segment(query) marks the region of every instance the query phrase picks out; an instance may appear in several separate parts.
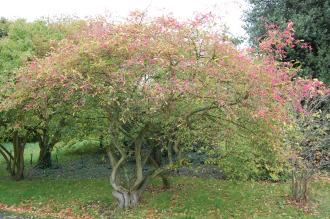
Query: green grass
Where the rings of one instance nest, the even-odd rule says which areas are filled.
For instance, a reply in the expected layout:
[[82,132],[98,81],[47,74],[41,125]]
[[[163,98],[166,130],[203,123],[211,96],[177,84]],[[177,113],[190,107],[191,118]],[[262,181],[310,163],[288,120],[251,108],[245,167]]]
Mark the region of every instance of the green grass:
[[[109,218],[109,214],[114,218],[193,218],[319,218],[330,218],[330,180],[315,181],[311,187],[311,195],[315,208],[311,213],[306,213],[302,210],[288,203],[289,183],[256,182],[252,181],[245,182],[187,177],[173,177],[172,182],[172,189],[165,191],[160,189],[160,181],[156,179],[151,182],[143,196],[141,203],[137,208],[123,211],[116,208],[116,203],[112,197],[112,191],[107,178],[87,179],[78,179],[60,178],[56,179],[42,178],[27,179],[19,182],[13,181],[6,175],[4,162],[0,161],[0,212],[2,204],[19,207],[26,206],[36,210],[35,215],[47,211],[60,213],[65,209],[71,209],[74,215],[80,215],[86,211],[95,218]],[[25,154],[26,163],[28,166],[31,152],[35,163],[39,150],[37,144],[27,144]],[[80,149],[77,145],[67,150],[61,150],[61,155],[64,160],[76,157],[70,153],[76,151]],[[89,147],[84,143],[82,147],[84,151],[95,147]],[[12,147],[7,143],[8,148]]]
[[47,204],[50,200],[57,206],[66,205],[72,202],[83,203],[97,201],[101,201],[107,203],[111,203],[111,192],[110,185],[106,183],[107,179],[87,180],[89,179],[81,180],[49,180],[45,179],[35,180],[25,180],[17,182],[8,180],[9,179],[0,179],[0,190],[1,192],[0,203],[4,203],[10,205],[17,205],[28,202],[32,204]]
[[[313,192],[314,202],[319,205],[313,214],[306,214],[301,210],[285,202],[288,191],[288,185],[284,183],[246,182],[237,182],[221,180],[184,177],[175,177],[173,180],[173,187],[167,191],[159,190],[159,180],[154,180],[148,188],[143,197],[141,205],[134,209],[124,211],[116,209],[111,193],[111,189],[107,179],[103,178],[91,180],[73,180],[65,179],[53,180],[49,179],[29,180],[18,182],[11,181],[7,178],[2,177],[0,180],[0,203],[11,205],[29,205],[38,208],[42,208],[46,206],[55,212],[59,212],[61,209],[70,208],[77,214],[81,213],[83,209],[88,210],[93,213],[95,218],[102,218],[97,212],[97,208],[105,208],[112,212],[116,218],[229,218],[329,218],[330,212],[330,183],[325,181],[320,181],[313,183]],[[90,205],[94,206],[94,209],[88,209]],[[91,205],[96,202],[98,205]]]
[[120,215],[124,218],[145,218],[150,214],[154,214],[156,218],[252,218],[330,218],[330,183],[320,181],[313,183],[313,192],[314,202],[319,202],[319,208],[312,214],[306,214],[301,210],[286,202],[286,200],[289,190],[288,184],[282,183],[251,182],[238,182],[221,180],[180,177],[175,179],[175,184],[173,189],[168,192],[148,192],[145,196],[144,203],[136,209],[124,212]]

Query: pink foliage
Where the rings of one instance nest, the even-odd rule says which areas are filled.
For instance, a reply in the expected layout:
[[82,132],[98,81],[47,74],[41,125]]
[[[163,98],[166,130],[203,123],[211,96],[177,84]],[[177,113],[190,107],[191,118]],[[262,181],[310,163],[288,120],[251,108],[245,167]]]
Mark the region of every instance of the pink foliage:
[[282,104],[283,105],[288,102],[292,103],[297,112],[301,113],[305,113],[301,103],[302,99],[309,98],[329,93],[329,89],[321,82],[316,79],[313,80],[309,79],[296,78],[297,69],[292,68],[292,64],[289,62],[277,62],[277,60],[283,60],[287,54],[286,48],[294,48],[298,46],[302,48],[310,50],[312,49],[310,45],[294,38],[293,22],[289,21],[284,31],[281,31],[278,26],[272,24],[267,26],[267,36],[260,44],[261,51],[264,56],[266,71],[270,74],[272,85],[272,89],[274,100]]
[[286,57],[287,53],[286,48],[294,48],[297,46],[311,50],[311,46],[306,43],[305,43],[300,40],[294,38],[294,32],[293,25],[294,25],[292,21],[289,21],[286,28],[282,32],[280,29],[277,25],[273,24],[266,25],[267,31],[267,37],[263,40],[262,41],[259,46],[261,50],[265,53],[269,54],[273,54],[270,57],[282,60]]
[[[159,106],[174,96],[179,96],[183,94],[192,98],[200,98],[200,102],[210,101],[227,110],[228,114],[235,114],[245,110],[255,119],[286,121],[288,116],[285,105],[292,104],[298,112],[303,112],[300,102],[304,98],[318,95],[329,92],[323,83],[317,80],[299,79],[294,79],[296,71],[289,62],[278,62],[287,56],[286,48],[298,46],[309,49],[309,45],[294,38],[293,22],[289,22],[283,32],[275,25],[268,25],[268,35],[260,45],[261,55],[256,57],[250,55],[251,50],[240,51],[231,43],[226,41],[207,27],[211,25],[215,18],[211,13],[197,15],[194,19],[186,21],[179,21],[170,15],[147,20],[145,13],[136,11],[131,14],[126,24],[110,24],[103,20],[90,21],[79,33],[62,41],[49,57],[33,61],[28,68],[21,70],[17,86],[22,88],[24,94],[26,90],[36,95],[29,99],[26,109],[30,109],[39,104],[52,92],[68,101],[75,93],[80,92],[101,98],[105,95],[127,94],[133,90],[139,90],[142,102],[151,102]],[[161,74],[160,80],[153,76],[155,72]],[[83,65],[85,59],[93,65]]]

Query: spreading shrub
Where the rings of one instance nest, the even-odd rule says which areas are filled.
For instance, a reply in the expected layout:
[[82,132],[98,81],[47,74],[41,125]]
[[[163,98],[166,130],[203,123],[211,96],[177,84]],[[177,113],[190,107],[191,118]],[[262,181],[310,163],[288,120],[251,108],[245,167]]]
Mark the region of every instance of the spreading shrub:
[[[144,189],[150,178],[160,176],[165,186],[169,186],[167,171],[177,164],[181,164],[185,152],[190,150],[193,145],[203,145],[210,154],[220,155],[214,162],[222,166],[227,173],[235,178],[265,178],[278,179],[285,168],[286,152],[283,142],[284,133],[283,125],[292,121],[287,107],[292,104],[297,111],[301,111],[301,101],[304,96],[317,92],[322,89],[322,82],[315,81],[302,88],[300,79],[294,80],[295,71],[290,63],[276,63],[277,59],[285,55],[283,45],[290,46],[300,43],[292,37],[292,23],[283,34],[275,29],[270,29],[270,35],[261,46],[263,53],[257,56],[245,51],[240,51],[230,42],[226,41],[218,31],[215,18],[211,14],[197,15],[193,20],[179,21],[170,16],[151,18],[140,12],[134,12],[124,23],[110,23],[105,19],[89,20],[80,30],[61,41],[56,48],[45,57],[35,59],[18,71],[14,83],[8,85],[9,95],[0,103],[3,111],[15,109],[34,118],[36,124],[41,124],[36,129],[49,149],[54,139],[58,141],[61,135],[54,135],[64,127],[70,127],[68,121],[92,111],[93,121],[103,134],[112,168],[110,179],[114,197],[118,199],[120,207],[131,207],[137,204]],[[93,123],[89,123],[79,129],[72,129],[71,135],[83,134],[88,135],[93,129]],[[16,128],[25,129],[32,128],[28,122],[20,125]],[[50,129],[52,122],[58,124],[56,130]],[[144,168],[148,162],[153,168]],[[52,130],[54,134],[49,135],[48,130]]]

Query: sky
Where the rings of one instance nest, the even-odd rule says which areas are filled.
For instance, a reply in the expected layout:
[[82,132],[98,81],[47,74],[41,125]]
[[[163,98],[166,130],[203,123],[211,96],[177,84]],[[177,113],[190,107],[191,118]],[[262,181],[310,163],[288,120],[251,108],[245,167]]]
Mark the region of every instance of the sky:
[[8,19],[24,18],[29,21],[32,21],[41,17],[66,16],[70,16],[87,17],[101,15],[107,15],[111,14],[112,17],[124,18],[128,15],[130,11],[137,10],[147,10],[149,15],[154,16],[159,16],[165,13],[173,13],[173,15],[181,19],[192,17],[195,12],[207,12],[211,11],[222,18],[223,23],[227,25],[231,33],[236,36],[247,36],[242,26],[243,24],[242,18],[243,12],[248,6],[245,0],[4,0],[0,6],[0,17],[10,18]]

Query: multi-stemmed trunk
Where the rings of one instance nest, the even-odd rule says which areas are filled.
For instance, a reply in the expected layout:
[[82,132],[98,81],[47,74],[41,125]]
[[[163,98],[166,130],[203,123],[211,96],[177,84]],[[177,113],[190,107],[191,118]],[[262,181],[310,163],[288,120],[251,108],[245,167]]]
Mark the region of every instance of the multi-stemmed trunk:
[[[165,169],[166,168],[161,168],[161,164],[155,155],[155,150],[150,150],[150,152],[145,154],[143,159],[142,152],[142,146],[143,134],[142,136],[137,137],[134,143],[135,149],[134,158],[135,156],[135,178],[134,183],[124,187],[122,182],[120,182],[119,178],[120,170],[127,165],[126,158],[127,152],[124,148],[119,146],[118,142],[114,141],[113,146],[108,148],[108,154],[111,164],[112,168],[112,172],[110,178],[110,182],[114,191],[113,192],[113,196],[118,200],[119,208],[130,208],[135,207],[138,203],[149,179],[156,176],[161,176],[164,184],[164,187],[168,188],[170,184],[168,178],[163,174]],[[153,169],[145,173],[143,172],[143,168],[148,161],[155,167]],[[120,157],[119,160],[116,155],[115,150],[119,153]]]
[[20,136],[19,136],[18,132],[15,131],[14,134],[13,142],[14,154],[14,164],[15,168],[14,176],[13,176],[16,180],[20,180],[24,178],[24,152],[26,141],[26,139]]
[[7,164],[7,170],[10,174],[12,178],[16,180],[20,180],[24,178],[24,152],[26,141],[25,137],[21,137],[18,132],[19,131],[14,131],[13,136],[13,153],[12,153],[2,145],[0,145],[0,152],[1,154],[4,158]]
[[108,154],[112,167],[112,172],[110,178],[110,182],[112,186],[113,190],[113,196],[118,200],[118,204],[120,208],[129,208],[133,207],[137,205],[140,199],[140,197],[144,189],[144,187],[146,182],[147,181],[143,182],[140,180],[142,175],[139,173],[142,173],[142,169],[137,170],[137,178],[134,184],[134,186],[132,185],[128,185],[128,189],[121,185],[123,183],[117,178],[119,178],[120,170],[123,166],[127,164],[126,159],[126,154],[124,150],[119,150],[121,156],[119,160],[115,157],[115,154],[111,148],[108,149]]
[[292,196],[295,201],[301,203],[306,203],[308,199],[308,185],[310,182],[311,177],[312,179],[313,174],[313,170],[311,169],[305,169],[297,170],[295,167],[292,171],[292,183],[291,188],[292,192]]
[[113,190],[113,195],[118,201],[118,206],[121,208],[130,208],[135,207],[138,203],[143,192],[145,187],[147,178],[144,179],[144,181],[140,181],[136,180],[134,185],[129,185],[128,188],[123,187],[119,181],[118,183],[119,168],[126,163],[125,161],[126,157],[124,156],[114,165],[112,169],[112,173],[110,177],[110,182],[112,186]]

